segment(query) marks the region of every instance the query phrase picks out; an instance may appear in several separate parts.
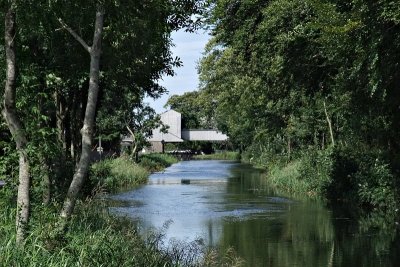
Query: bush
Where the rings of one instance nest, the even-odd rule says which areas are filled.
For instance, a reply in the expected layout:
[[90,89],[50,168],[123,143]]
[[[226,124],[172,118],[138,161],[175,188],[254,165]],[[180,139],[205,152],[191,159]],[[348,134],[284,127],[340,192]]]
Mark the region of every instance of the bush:
[[394,176],[392,174],[388,164],[378,158],[373,159],[368,157],[360,161],[359,170],[355,173],[354,178],[357,184],[357,195],[361,204],[381,209],[389,209],[394,210],[396,207],[397,190],[396,189]]
[[303,180],[306,188],[306,192],[310,195],[326,196],[330,186],[332,182],[332,172],[333,164],[332,157],[334,153],[331,148],[324,150],[319,150],[310,148],[301,153],[299,168],[299,176],[301,180]]

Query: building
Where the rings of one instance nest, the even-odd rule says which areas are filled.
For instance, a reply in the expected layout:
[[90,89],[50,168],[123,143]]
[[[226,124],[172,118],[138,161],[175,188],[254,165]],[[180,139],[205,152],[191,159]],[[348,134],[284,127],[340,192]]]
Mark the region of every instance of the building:
[[169,127],[166,133],[161,132],[161,127],[154,129],[152,137],[148,140],[151,144],[150,151],[155,152],[163,152],[164,144],[167,143],[179,143],[185,141],[225,141],[229,138],[224,134],[217,130],[207,129],[181,129],[182,121],[182,114],[174,110],[170,110],[161,114],[161,120],[163,124]]

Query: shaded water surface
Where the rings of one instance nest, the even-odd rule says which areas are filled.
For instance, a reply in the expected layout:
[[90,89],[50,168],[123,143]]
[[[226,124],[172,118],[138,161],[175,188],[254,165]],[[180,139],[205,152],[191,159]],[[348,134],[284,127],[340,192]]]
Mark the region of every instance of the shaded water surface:
[[[166,229],[166,239],[173,238],[188,241],[201,237],[207,245],[218,245],[223,248],[233,247],[246,262],[246,266],[269,266],[273,267],[298,266],[305,267],[310,266],[400,266],[400,250],[399,231],[394,223],[380,227],[375,227],[382,218],[378,216],[366,218],[360,221],[351,220],[343,209],[328,210],[322,203],[314,201],[305,201],[294,200],[277,194],[270,189],[259,171],[247,165],[229,161],[183,161],[168,168],[164,172],[152,174],[148,184],[138,189],[113,196],[116,201],[111,211],[130,217],[135,221],[142,232],[152,228],[160,228],[168,221],[170,226]],[[181,184],[182,179],[189,180],[190,184]]]

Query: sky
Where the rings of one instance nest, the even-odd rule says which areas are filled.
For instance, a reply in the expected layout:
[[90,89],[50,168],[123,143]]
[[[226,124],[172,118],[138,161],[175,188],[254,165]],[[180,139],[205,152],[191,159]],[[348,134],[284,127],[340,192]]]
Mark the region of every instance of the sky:
[[181,95],[186,92],[197,90],[199,81],[196,67],[201,58],[206,44],[210,37],[203,29],[195,33],[188,33],[181,30],[176,32],[172,33],[172,40],[175,45],[172,49],[173,57],[178,56],[183,63],[183,67],[175,68],[176,75],[172,77],[168,76],[164,77],[159,83],[166,88],[169,92],[168,94],[164,94],[161,98],[154,100],[151,98],[145,98],[145,102],[149,103],[150,106],[154,108],[157,113],[161,113],[167,110],[163,107],[171,95]]

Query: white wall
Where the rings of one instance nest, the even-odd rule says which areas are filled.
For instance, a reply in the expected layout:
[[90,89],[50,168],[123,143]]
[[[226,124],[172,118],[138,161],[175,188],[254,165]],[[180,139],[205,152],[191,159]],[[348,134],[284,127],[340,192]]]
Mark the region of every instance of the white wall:
[[183,130],[182,133],[182,139],[192,141],[224,141],[228,139],[227,135],[224,134],[215,130]]
[[159,141],[163,140],[166,142],[182,142],[181,135],[181,115],[180,113],[173,110],[168,111],[161,114],[161,121],[162,121],[164,125],[168,125],[169,126],[168,131],[168,133],[164,133],[160,132],[160,128],[153,130],[153,134],[152,138],[149,139],[149,141]]

